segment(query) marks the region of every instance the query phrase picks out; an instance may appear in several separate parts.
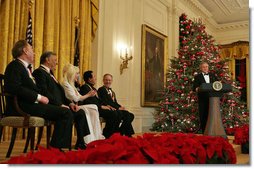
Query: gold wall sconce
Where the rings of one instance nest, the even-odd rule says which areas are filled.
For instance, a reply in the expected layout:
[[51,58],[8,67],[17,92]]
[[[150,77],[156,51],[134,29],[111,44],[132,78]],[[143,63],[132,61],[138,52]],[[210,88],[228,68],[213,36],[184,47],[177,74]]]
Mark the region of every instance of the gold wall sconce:
[[[128,54],[128,50],[126,47],[125,52],[124,54],[123,50],[124,52],[124,49],[120,49],[120,57],[122,60],[122,62],[120,66],[120,74],[124,73],[123,72],[123,68],[124,69],[128,68],[128,61],[131,60],[132,60],[133,56],[132,57],[131,48],[129,53],[131,54]],[[129,55],[131,56],[128,56]]]

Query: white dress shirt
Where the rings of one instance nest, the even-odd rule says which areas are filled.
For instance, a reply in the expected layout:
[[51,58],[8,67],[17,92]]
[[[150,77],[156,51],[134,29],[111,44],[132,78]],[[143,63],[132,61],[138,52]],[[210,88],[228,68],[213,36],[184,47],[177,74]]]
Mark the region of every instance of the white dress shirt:
[[[29,76],[33,81],[35,84],[35,81],[29,69],[28,68],[29,63],[28,63],[24,60],[20,58],[18,58],[24,66],[26,69],[29,75]],[[38,103],[41,98],[41,96],[39,93],[37,96],[37,101],[36,99],[35,103]]]
[[204,74],[206,73],[202,73],[206,82],[206,83],[210,83],[209,73],[208,75],[206,75]]

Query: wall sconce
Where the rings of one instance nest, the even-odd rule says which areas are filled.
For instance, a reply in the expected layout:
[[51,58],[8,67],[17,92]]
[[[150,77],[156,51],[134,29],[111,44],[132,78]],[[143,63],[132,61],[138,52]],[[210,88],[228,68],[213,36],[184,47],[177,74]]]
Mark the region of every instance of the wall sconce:
[[124,49],[120,49],[120,57],[122,60],[122,62],[120,66],[120,74],[124,73],[123,72],[123,68],[124,69],[128,68],[128,61],[132,59],[133,57],[132,58],[131,48],[130,51],[130,56],[128,56],[128,50],[126,47],[125,52],[126,50],[125,55],[123,53]]

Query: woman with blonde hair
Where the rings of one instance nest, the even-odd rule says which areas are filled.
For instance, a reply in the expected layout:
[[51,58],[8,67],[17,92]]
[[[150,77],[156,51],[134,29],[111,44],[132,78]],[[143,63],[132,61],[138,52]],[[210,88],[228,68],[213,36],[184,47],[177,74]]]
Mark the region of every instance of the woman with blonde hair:
[[[70,64],[68,64],[64,66],[63,71],[63,79],[62,83],[61,83],[64,89],[66,97],[76,103],[77,103],[84,100],[89,97],[93,96],[96,94],[94,90],[90,92],[85,95],[80,95],[80,94],[75,86],[75,82],[79,82],[79,68]],[[87,138],[85,141],[87,144],[95,140],[103,139],[106,138],[102,135],[102,131],[99,118],[99,114],[97,106],[94,104],[90,104],[86,105],[80,105],[79,107],[85,111],[89,128],[90,132],[90,137],[85,137]]]

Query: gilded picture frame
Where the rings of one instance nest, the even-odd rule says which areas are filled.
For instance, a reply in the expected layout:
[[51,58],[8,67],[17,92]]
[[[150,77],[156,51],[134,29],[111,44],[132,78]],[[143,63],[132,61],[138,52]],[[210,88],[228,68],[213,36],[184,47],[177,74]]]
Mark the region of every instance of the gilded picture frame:
[[142,84],[141,91],[142,89],[141,100],[141,106],[153,107],[157,107],[160,100],[159,100],[161,96],[161,92],[163,91],[164,85],[166,81],[166,70],[167,64],[166,64],[168,52],[167,49],[168,48],[167,41],[167,36],[166,36],[159,32],[144,24],[143,26],[142,24],[142,54],[141,52],[142,58]]

